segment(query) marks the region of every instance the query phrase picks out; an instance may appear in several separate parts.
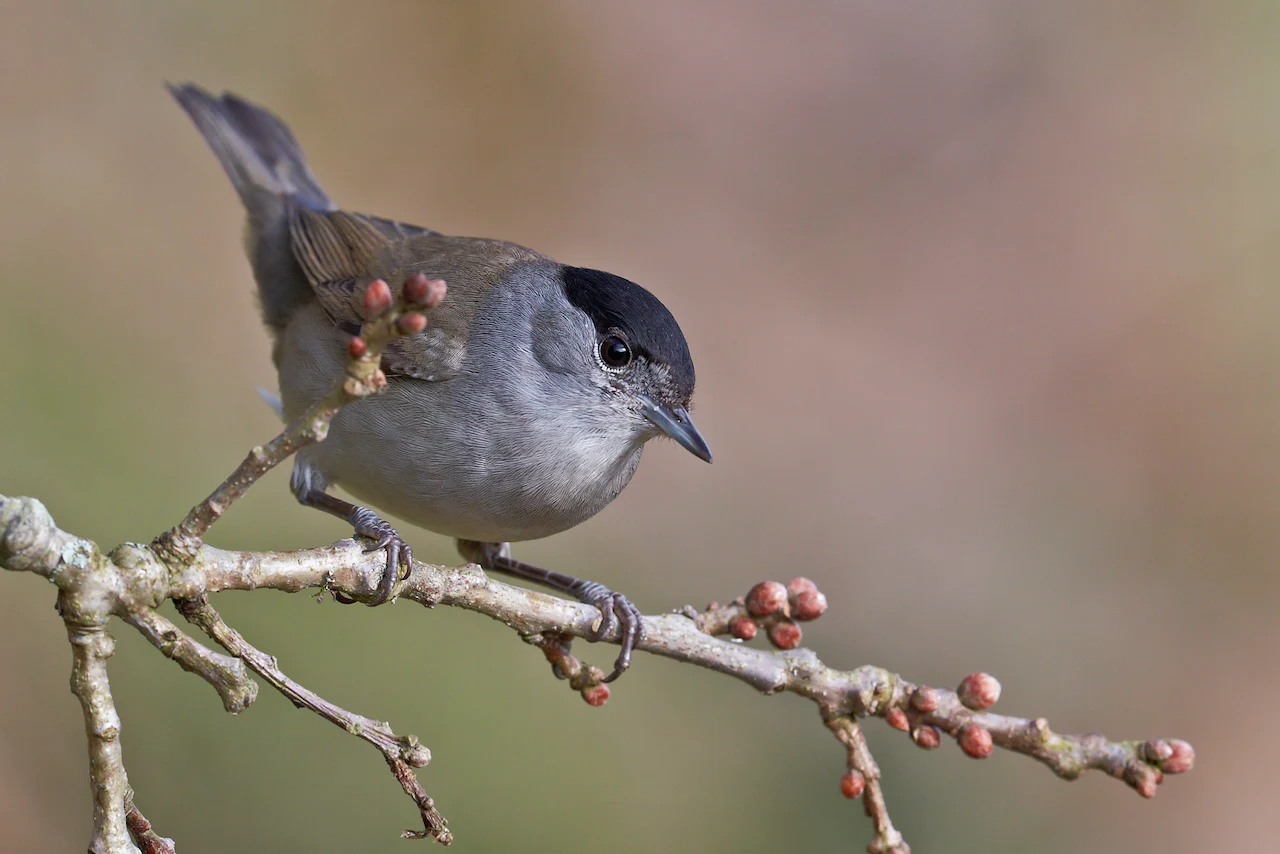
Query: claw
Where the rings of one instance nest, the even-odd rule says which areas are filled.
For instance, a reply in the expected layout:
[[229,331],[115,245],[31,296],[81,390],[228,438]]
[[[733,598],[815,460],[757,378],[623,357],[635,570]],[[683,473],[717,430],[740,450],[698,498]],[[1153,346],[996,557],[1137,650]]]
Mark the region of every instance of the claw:
[[[357,512],[352,515],[351,522],[357,535],[374,540],[375,544],[363,550],[366,554],[385,549],[387,557],[387,564],[379,583],[376,595],[370,604],[376,606],[391,600],[397,584],[412,571],[412,549],[391,525],[371,511],[364,508],[357,508]],[[405,567],[405,574],[401,574],[401,566]]]
[[600,609],[602,615],[599,628],[591,632],[588,640],[594,642],[598,641],[611,634],[615,626],[621,626],[620,653],[615,662],[614,669],[603,681],[607,683],[615,680],[630,667],[633,651],[642,636],[642,615],[638,608],[623,594],[613,591],[606,591],[601,595],[589,603]]
[[616,594],[611,592],[590,603],[599,609],[601,613],[601,617],[596,627],[590,631],[587,638],[589,642],[598,642],[611,634],[618,622],[618,618],[615,612],[617,605],[615,601]]
[[500,543],[458,540],[458,548],[463,557],[479,564],[485,569],[503,572],[522,579],[542,584],[575,597],[580,601],[597,608],[601,615],[598,623],[585,634],[588,641],[597,642],[606,639],[619,629],[621,650],[612,672],[604,681],[609,682],[616,679],[630,667],[632,654],[643,635],[641,611],[624,595],[595,582],[583,580],[521,562],[510,557],[507,544]]

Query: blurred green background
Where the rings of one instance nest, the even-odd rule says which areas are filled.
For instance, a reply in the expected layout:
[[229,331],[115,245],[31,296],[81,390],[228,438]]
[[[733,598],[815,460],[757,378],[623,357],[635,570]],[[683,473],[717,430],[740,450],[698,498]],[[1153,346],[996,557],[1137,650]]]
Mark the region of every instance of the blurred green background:
[[[869,726],[894,816],[917,852],[1262,851],[1274,845],[1277,679],[1280,434],[1280,217],[1280,5],[1266,2],[674,2],[154,2],[6,2],[0,23],[0,492],[41,497],[63,527],[106,545],[149,538],[175,521],[276,426],[254,389],[275,384],[239,241],[241,208],[221,170],[160,82],[192,80],[269,104],[292,124],[327,190],[343,205],[456,233],[503,237],[644,282],[681,318],[699,368],[697,419],[717,455],[709,468],[669,443],[652,446],[631,488],[594,521],[517,553],[627,590],[648,612],[739,595],[758,579],[811,575],[831,597],[830,614],[805,639],[833,665],[882,664],[940,685],[982,668],[1004,680],[1003,710],[1116,737],[1184,736],[1197,746],[1200,766],[1147,801],[1099,774],[1068,785],[1021,757],[969,761],[950,743],[928,755],[879,723]],[[421,776],[457,833],[456,851],[861,851],[871,835],[861,809],[840,798],[841,752],[808,704],[643,655],[603,709],[589,709],[505,628],[476,616],[403,604],[372,610],[272,593],[218,597],[224,615],[295,677],[332,700],[421,736],[436,758]],[[119,626],[112,668],[128,769],[142,809],[183,851],[405,852],[414,813],[374,752],[267,691],[243,716],[228,717],[209,689]],[[91,818],[80,710],[67,689],[69,654],[48,586],[33,577],[6,574],[0,585],[0,851],[83,851]],[[342,524],[295,504],[276,471],[210,538],[220,547],[282,549],[327,543],[347,534]],[[412,528],[416,555],[455,562],[451,542]],[[603,664],[613,651],[580,649]]]

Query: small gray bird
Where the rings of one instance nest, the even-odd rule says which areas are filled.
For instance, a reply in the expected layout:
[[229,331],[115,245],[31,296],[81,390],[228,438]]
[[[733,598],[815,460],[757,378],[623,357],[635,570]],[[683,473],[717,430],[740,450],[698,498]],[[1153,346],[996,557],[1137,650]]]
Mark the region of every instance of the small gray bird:
[[708,463],[711,451],[688,415],[696,377],[684,335],[668,309],[642,286],[609,273],[560,264],[546,256],[506,241],[448,236],[420,227],[338,209],[315,179],[290,129],[269,111],[228,93],[217,97],[191,84],[168,88],[197,126],[232,181],[247,211],[247,252],[257,281],[264,320],[272,334],[284,416],[292,420],[327,392],[345,364],[348,341],[361,330],[361,298],[369,283],[382,278],[394,288],[416,272],[448,282],[448,296],[422,332],[391,344],[383,360],[389,383],[383,394],[346,406],[332,422],[327,439],[299,452],[290,482],[298,501],[342,518],[388,554],[376,604],[388,600],[412,554],[393,527],[372,511],[326,493],[336,483],[361,500],[428,529],[456,538],[461,555],[485,567],[551,587],[600,608],[602,617],[592,641],[621,629],[622,649],[608,682],[626,670],[640,633],[640,613],[627,597],[601,585],[512,560],[509,542],[541,538],[574,527],[606,507],[630,481],[647,440],[665,434]]

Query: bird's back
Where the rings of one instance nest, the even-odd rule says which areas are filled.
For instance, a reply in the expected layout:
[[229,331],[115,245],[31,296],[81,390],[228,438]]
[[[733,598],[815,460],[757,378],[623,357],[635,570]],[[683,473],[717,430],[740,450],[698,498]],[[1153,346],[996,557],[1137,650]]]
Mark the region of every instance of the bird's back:
[[257,282],[265,322],[278,338],[275,359],[279,367],[281,335],[303,310],[317,303],[336,327],[347,334],[357,334],[361,323],[360,304],[364,289],[373,280],[383,278],[396,293],[407,274],[418,272],[447,281],[450,296],[433,314],[427,331],[397,342],[387,357],[392,372],[432,382],[454,377],[462,367],[471,325],[478,304],[511,265],[543,258],[536,252],[504,241],[446,236],[420,226],[338,209],[315,178],[296,139],[284,122],[267,110],[228,93],[217,97],[192,84],[168,87],[205,138],[239,194],[247,212],[247,250]]

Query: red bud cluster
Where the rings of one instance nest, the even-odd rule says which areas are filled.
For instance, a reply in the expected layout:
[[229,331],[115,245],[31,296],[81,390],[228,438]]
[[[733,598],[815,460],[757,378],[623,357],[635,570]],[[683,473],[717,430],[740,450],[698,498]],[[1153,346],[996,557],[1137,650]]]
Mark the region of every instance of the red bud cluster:
[[745,640],[753,638],[763,628],[774,646],[788,651],[800,645],[804,633],[796,621],[817,619],[827,608],[826,598],[809,579],[798,577],[785,586],[776,581],[762,581],[753,586],[741,603],[750,617],[736,616],[730,619],[728,630],[734,637]]
[[1138,765],[1131,764],[1124,769],[1123,778],[1142,796],[1148,798],[1155,797],[1158,785],[1163,782],[1165,773],[1172,774],[1184,773],[1193,767],[1195,757],[1194,750],[1190,744],[1181,740],[1151,739],[1143,744],[1138,755],[1148,764]]

